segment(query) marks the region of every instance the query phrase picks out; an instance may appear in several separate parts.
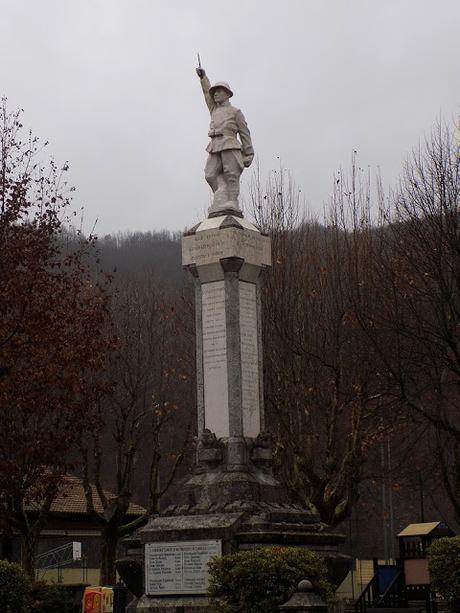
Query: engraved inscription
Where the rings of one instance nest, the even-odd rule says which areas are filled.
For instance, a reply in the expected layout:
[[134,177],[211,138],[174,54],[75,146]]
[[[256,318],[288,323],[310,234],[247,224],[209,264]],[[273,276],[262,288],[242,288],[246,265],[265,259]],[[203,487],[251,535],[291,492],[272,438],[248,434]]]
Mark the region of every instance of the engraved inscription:
[[236,242],[238,246],[238,252],[242,252],[245,254],[244,259],[253,263],[262,262],[264,251],[264,237],[258,234],[247,232],[241,232],[235,237],[237,238]]
[[205,232],[198,234],[186,239],[188,245],[188,255],[192,262],[199,264],[204,259],[212,258],[212,262],[226,256],[226,247],[220,233],[214,232]]
[[230,228],[218,230],[214,229],[201,232],[191,236],[184,237],[182,242],[183,248],[183,265],[195,264],[198,266],[216,262],[225,257],[231,257],[236,254],[248,263],[258,265],[269,265],[271,262],[269,238],[256,232]]
[[256,437],[260,431],[259,384],[258,328],[257,315],[256,288],[255,284],[240,281],[239,285],[240,303],[240,325],[241,347],[242,392],[243,426],[245,436]]
[[224,281],[202,284],[202,318],[203,340],[203,370],[205,417],[205,427],[209,429],[219,437],[229,436],[228,401],[227,354],[225,305],[225,294]]
[[148,543],[145,547],[145,575],[146,595],[166,595],[186,593],[193,594],[206,593],[209,580],[207,564],[212,557],[222,555],[221,540],[208,540],[204,541],[193,541],[162,543]]

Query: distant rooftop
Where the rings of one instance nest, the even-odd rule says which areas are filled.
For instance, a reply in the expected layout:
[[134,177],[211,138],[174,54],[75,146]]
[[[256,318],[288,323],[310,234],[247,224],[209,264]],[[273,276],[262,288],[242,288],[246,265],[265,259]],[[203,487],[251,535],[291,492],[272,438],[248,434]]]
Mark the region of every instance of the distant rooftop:
[[422,536],[430,534],[433,530],[440,526],[441,522],[436,522],[419,523],[409,524],[405,529],[398,534],[398,537],[415,536]]
[[[50,509],[51,513],[68,514],[87,514],[85,493],[82,480],[75,476],[69,475],[65,478],[66,483],[52,504]],[[127,514],[131,516],[139,516],[146,512],[145,508],[132,502],[129,506]],[[92,484],[93,499],[95,510],[102,514],[103,508],[98,496],[96,488],[94,484]],[[107,499],[115,498],[114,494],[107,490],[103,490]]]

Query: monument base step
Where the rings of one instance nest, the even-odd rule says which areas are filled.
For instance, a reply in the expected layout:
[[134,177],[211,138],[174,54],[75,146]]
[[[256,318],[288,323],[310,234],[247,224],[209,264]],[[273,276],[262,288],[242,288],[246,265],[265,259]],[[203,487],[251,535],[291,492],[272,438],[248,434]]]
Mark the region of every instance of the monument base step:
[[426,610],[425,607],[421,608],[417,607],[412,607],[408,607],[384,608],[381,607],[377,608],[366,608],[366,613],[425,613]]
[[206,596],[166,596],[159,598],[155,598],[144,596],[129,605],[126,613],[217,613],[217,609]]

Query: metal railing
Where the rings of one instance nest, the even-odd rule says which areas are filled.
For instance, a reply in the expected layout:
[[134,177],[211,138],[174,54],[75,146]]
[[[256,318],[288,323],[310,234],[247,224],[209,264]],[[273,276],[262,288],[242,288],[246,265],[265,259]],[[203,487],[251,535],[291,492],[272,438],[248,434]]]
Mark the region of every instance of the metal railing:
[[42,579],[46,571],[52,569],[58,569],[58,582],[60,576],[59,571],[62,567],[70,564],[75,561],[78,561],[82,559],[81,552],[81,543],[75,541],[50,550],[38,555],[35,560],[36,564],[36,570],[37,580]]

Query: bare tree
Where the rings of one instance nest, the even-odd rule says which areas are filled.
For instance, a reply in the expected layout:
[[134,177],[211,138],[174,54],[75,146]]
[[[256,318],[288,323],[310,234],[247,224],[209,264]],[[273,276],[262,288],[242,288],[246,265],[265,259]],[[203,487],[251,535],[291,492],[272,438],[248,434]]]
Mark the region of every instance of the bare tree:
[[[168,489],[184,456],[188,440],[189,407],[186,399],[190,398],[190,363],[178,336],[177,297],[159,289],[152,280],[141,276],[140,278],[120,281],[114,302],[115,318],[119,340],[119,350],[112,369],[115,391],[110,403],[101,408],[101,425],[93,431],[92,436],[82,439],[80,447],[83,464],[83,474],[88,510],[101,526],[101,584],[113,584],[116,578],[115,563],[118,543],[121,539],[146,523],[151,516],[159,511],[159,500]],[[140,482],[145,484],[146,512],[134,519],[130,518],[128,512],[134,489]],[[106,495],[109,489],[114,495]]]
[[264,302],[264,354],[267,404],[278,426],[279,471],[292,497],[306,505],[313,504],[323,520],[332,525],[340,523],[348,514],[358,495],[368,449],[390,425],[381,418],[388,409],[375,363],[376,352],[358,325],[355,312],[358,301],[362,309],[372,307],[372,297],[367,291],[368,259],[372,251],[372,231],[367,180],[356,181],[357,166],[353,163],[351,185],[345,185],[339,176],[324,226],[301,215],[301,195],[282,169],[272,175],[265,190],[257,179],[252,188],[252,205],[256,221],[272,237],[273,267],[266,275]]
[[458,411],[460,380],[460,309],[459,152],[454,130],[449,126],[438,124],[422,146],[407,160],[399,186],[392,195],[385,216],[386,224],[380,228],[380,248],[375,250],[372,262],[375,269],[374,295],[379,308],[371,312],[360,311],[360,324],[379,355],[388,395],[404,403],[409,410],[429,423],[445,490],[460,522],[460,419]]

